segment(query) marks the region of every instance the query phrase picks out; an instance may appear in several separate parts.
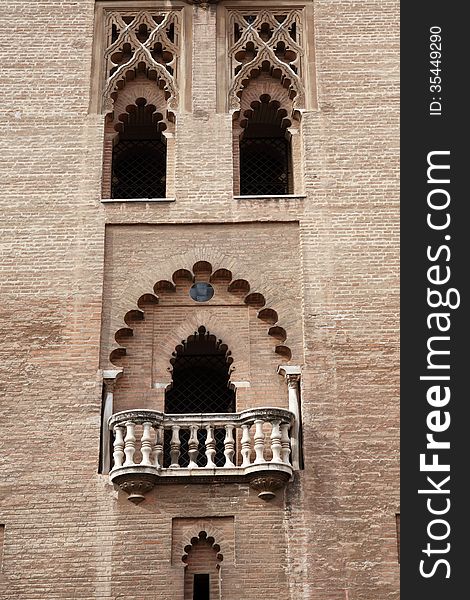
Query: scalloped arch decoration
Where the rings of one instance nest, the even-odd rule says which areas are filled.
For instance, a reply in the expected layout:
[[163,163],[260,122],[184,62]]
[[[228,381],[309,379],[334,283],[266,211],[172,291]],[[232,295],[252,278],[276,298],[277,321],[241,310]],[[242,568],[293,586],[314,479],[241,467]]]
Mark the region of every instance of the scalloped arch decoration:
[[161,122],[165,124],[164,128],[170,132],[174,132],[175,115],[167,109],[167,103],[164,92],[161,88],[157,87],[151,80],[139,80],[131,83],[118,93],[113,94],[114,98],[112,112],[108,113],[108,118],[114,129],[119,122],[120,116],[126,113],[129,106],[136,105],[138,100],[145,99],[147,106],[154,105],[156,113],[161,113],[162,117]]
[[224,558],[223,551],[223,535],[221,531],[209,523],[201,523],[194,527],[186,533],[184,544],[181,550],[181,561],[187,566],[187,560],[193,546],[200,541],[205,541],[209,542],[212,548],[216,553],[216,557],[219,564],[217,566],[219,567]]
[[[248,281],[241,279],[232,280],[232,273],[227,269],[217,269],[214,274],[222,273],[223,277],[218,281],[223,285],[227,286],[227,291],[243,299],[244,303],[257,310],[257,318],[267,325],[266,332],[276,343],[273,351],[285,360],[290,360],[292,353],[290,349],[285,343],[287,336],[286,330],[278,325],[278,314],[274,309],[267,307],[265,297],[261,293],[251,291]],[[116,344],[110,352],[109,359],[112,364],[126,354],[125,339],[133,336],[133,324],[145,320],[145,303],[158,304],[160,294],[174,294],[177,284],[187,282],[194,278],[202,262],[195,262],[196,272],[191,272],[187,269],[177,269],[173,274],[172,278],[175,283],[165,280],[157,281],[153,287],[153,292],[146,292],[138,298],[135,307],[126,312],[123,318],[123,326],[115,332],[114,337]],[[213,270],[211,263],[205,262],[203,267],[211,274]],[[177,339],[176,343],[180,342],[182,331],[173,332]],[[211,325],[208,323],[199,323],[199,325]],[[219,326],[219,332],[225,328]]]

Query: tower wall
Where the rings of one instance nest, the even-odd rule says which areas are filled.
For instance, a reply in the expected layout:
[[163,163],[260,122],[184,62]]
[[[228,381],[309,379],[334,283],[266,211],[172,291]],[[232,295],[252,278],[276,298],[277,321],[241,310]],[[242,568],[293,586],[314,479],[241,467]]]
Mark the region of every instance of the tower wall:
[[[396,515],[398,508],[398,4],[394,1],[315,0],[309,7],[308,61],[316,78],[309,78],[309,106],[301,115],[300,161],[305,194],[283,199],[238,199],[233,194],[232,115],[221,107],[227,76],[220,70],[220,16],[225,4],[203,8],[175,2],[185,13],[184,66],[187,76],[176,117],[174,201],[101,203],[105,115],[92,108],[96,62],[95,1],[11,1],[0,9],[2,102],[0,107],[2,196],[0,284],[3,339],[0,365],[2,386],[0,524],[4,524],[0,595],[7,599],[95,599],[176,600],[184,597],[185,547],[203,529],[221,549],[220,575],[223,600],[259,596],[272,600],[373,600],[398,598]],[[178,269],[190,269],[200,259],[246,280],[278,314],[292,354],[290,364],[302,365],[301,397],[304,467],[274,500],[265,504],[246,483],[158,485],[138,507],[111,486],[107,473],[99,473],[103,369],[112,368],[109,356],[126,312],[136,308],[138,299]],[[278,405],[288,390],[275,368],[286,360],[275,353],[276,342],[241,300],[227,314],[225,343],[239,351],[242,379],[259,383],[239,392],[251,406]],[[181,325],[181,307],[167,318]],[[275,1],[260,6],[283,6]]]

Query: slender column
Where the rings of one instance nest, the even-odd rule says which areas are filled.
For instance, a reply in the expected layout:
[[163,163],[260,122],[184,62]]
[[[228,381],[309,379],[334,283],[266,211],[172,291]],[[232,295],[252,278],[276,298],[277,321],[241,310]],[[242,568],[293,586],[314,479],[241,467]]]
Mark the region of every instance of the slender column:
[[291,450],[290,447],[290,442],[289,431],[290,425],[287,423],[283,423],[281,426],[281,462],[289,464],[289,458]]
[[235,425],[231,423],[225,425],[226,433],[224,443],[225,451],[224,449],[225,460],[224,467],[235,467],[233,461],[235,444],[233,434],[233,430]]
[[123,466],[131,466],[135,464],[133,459],[136,447],[135,444],[136,440],[135,433],[135,424],[131,421],[127,421],[125,425],[126,425],[126,436],[124,440],[125,444],[124,451],[126,458],[125,462]]
[[163,427],[160,425],[155,427],[155,442],[153,450],[152,458],[153,462],[153,466],[160,468],[163,466]]
[[272,429],[270,438],[271,440],[271,445],[272,457],[271,462],[281,462],[281,453],[282,447],[281,442],[281,438],[280,421],[275,419],[272,423]]
[[242,446],[241,452],[243,460],[241,467],[246,467],[250,465],[251,449],[250,425],[246,424],[242,424],[242,429],[241,448]]
[[301,374],[299,366],[280,366],[278,369],[278,373],[284,376],[287,382],[288,388],[288,408],[295,416],[295,417],[291,430],[291,459],[293,468],[297,470],[300,468],[300,449],[299,445],[300,431],[300,418],[299,395],[299,383]]
[[206,449],[205,453],[207,458],[207,462],[206,467],[212,468],[216,468],[216,465],[214,461],[214,458],[216,454],[216,444],[214,436],[214,429],[212,425],[206,425],[207,434],[206,441],[205,446],[206,444]]
[[254,446],[256,457],[254,463],[255,464],[266,462],[264,456],[265,439],[265,435],[263,429],[264,421],[261,419],[257,419],[254,421],[255,427],[254,442]]
[[110,444],[110,431],[108,426],[108,422],[113,413],[113,399],[116,382],[122,374],[122,370],[114,369],[116,370],[103,370],[103,381],[105,388],[105,395],[103,403],[101,430],[101,473],[108,473],[111,467]]
[[181,442],[180,441],[179,434],[180,426],[176,425],[172,425],[172,437],[170,443],[170,455],[171,461],[170,468],[178,468],[180,467],[179,463],[180,451]]
[[143,431],[141,439],[141,450],[142,458],[141,465],[152,466],[150,458],[153,450],[152,445],[152,439],[151,430],[152,426],[151,422],[143,422]]
[[302,147],[299,127],[289,127],[287,130],[291,152],[291,163],[290,167],[291,169],[289,187],[289,194],[300,195],[304,193],[304,181],[302,165]]
[[165,139],[167,160],[166,169],[166,198],[175,198],[175,186],[176,166],[176,162],[175,149],[176,151],[175,136],[171,131],[166,131],[162,134]]
[[198,439],[198,435],[197,435],[199,427],[197,424],[192,424],[189,426],[190,430],[190,435],[188,443],[189,465],[187,466],[191,469],[192,468],[198,468],[197,460],[199,443]]
[[114,429],[115,438],[113,446],[114,450],[113,455],[113,459],[114,463],[113,468],[117,468],[123,466],[124,456],[124,426],[115,426]]

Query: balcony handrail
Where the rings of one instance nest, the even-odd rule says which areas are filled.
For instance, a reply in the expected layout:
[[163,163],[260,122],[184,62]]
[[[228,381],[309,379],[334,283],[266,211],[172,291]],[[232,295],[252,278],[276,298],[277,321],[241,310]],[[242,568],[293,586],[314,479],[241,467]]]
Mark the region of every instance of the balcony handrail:
[[[295,433],[295,414],[288,410],[275,407],[257,407],[234,413],[210,413],[166,414],[160,411],[141,409],[121,411],[111,416],[108,422],[110,428],[114,430],[113,457],[113,466],[110,472],[110,479],[130,494],[129,499],[134,502],[142,501],[144,494],[154,486],[157,480],[186,478],[193,481],[209,477],[219,481],[248,481],[251,487],[259,491],[259,497],[266,499],[272,498],[276,489],[284,486],[294,471],[291,459],[292,440]],[[198,436],[201,430],[206,430],[203,437]],[[223,440],[216,438],[222,430]]]
[[165,428],[170,427],[175,424],[183,426],[188,426],[192,424],[207,424],[223,426],[232,423],[236,425],[241,425],[259,418],[279,419],[283,423],[287,423],[292,424],[295,418],[294,414],[290,411],[286,409],[274,407],[259,407],[248,409],[235,413],[195,413],[173,414],[147,409],[133,409],[119,412],[112,415],[107,423],[111,430],[116,426],[123,425],[128,421],[132,421],[136,424],[142,424],[147,421],[155,425],[161,425]]

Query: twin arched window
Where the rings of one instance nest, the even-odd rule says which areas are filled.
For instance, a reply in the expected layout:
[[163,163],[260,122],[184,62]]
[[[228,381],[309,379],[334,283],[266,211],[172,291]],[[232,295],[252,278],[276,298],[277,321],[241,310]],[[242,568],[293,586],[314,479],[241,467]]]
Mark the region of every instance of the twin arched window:
[[[109,194],[111,199],[165,198],[167,194],[167,141],[163,133],[166,126],[161,115],[152,104],[148,104],[145,98],[138,98],[135,103],[126,107],[126,113],[122,114],[113,129],[119,133],[114,138],[112,145],[112,158],[110,162],[110,176],[105,173],[105,180],[110,179]],[[241,196],[258,195],[268,196],[292,194],[294,190],[293,177],[291,144],[286,133],[290,122],[286,118],[287,112],[275,101],[265,94],[259,100],[251,104],[252,110],[246,111],[241,123],[242,130],[238,142],[239,159],[238,170],[239,192]]]

